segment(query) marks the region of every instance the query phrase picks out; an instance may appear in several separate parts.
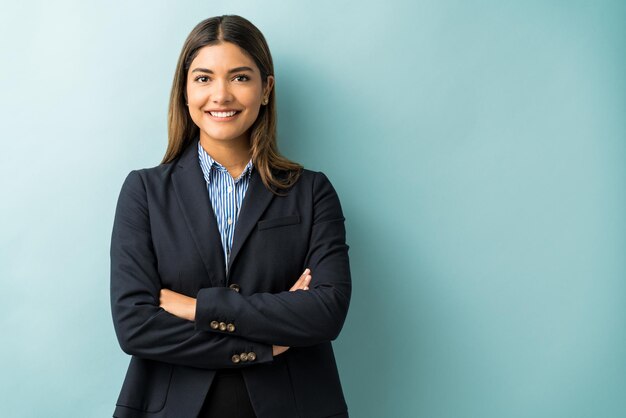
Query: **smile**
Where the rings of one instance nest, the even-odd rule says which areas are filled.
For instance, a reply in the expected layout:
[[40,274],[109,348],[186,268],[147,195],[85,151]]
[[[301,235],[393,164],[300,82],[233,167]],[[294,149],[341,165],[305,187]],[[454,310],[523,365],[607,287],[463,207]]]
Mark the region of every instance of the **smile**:
[[236,114],[240,112],[238,111],[216,112],[210,111],[206,113],[208,113],[212,116],[218,118],[228,118],[232,117]]

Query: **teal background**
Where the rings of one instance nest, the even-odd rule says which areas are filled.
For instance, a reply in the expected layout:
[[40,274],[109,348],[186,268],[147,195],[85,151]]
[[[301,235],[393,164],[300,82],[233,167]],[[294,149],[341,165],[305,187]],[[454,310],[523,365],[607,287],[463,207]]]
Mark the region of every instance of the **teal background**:
[[626,3],[619,1],[406,1],[314,2],[258,1],[4,2],[0,16],[1,214],[0,417],[106,417],[112,414],[129,358],[119,349],[111,322],[109,300],[109,243],[115,204],[124,177],[132,169],[157,165],[165,151],[167,102],[176,61],[186,35],[200,19],[229,12],[246,16],[266,34],[276,65],[281,151],[309,168],[326,172],[339,193],[346,217],[354,287],[347,323],[334,346],[352,418],[409,418],[626,417]]

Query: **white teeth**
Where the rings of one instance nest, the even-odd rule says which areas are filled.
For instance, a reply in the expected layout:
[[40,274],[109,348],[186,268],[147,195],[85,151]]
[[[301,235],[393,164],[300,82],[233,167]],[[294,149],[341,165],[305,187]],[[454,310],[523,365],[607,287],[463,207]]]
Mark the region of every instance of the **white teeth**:
[[231,112],[209,112],[212,116],[217,117],[225,118],[226,117],[230,117],[236,114],[238,112],[234,111],[229,111]]

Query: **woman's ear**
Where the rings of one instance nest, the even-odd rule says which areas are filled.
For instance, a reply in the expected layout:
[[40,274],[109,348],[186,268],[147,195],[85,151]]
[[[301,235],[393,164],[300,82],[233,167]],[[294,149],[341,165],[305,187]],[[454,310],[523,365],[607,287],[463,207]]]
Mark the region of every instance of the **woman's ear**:
[[274,87],[274,76],[270,75],[268,75],[266,79],[266,83],[264,91],[264,97],[270,98],[269,97],[269,96],[273,87]]

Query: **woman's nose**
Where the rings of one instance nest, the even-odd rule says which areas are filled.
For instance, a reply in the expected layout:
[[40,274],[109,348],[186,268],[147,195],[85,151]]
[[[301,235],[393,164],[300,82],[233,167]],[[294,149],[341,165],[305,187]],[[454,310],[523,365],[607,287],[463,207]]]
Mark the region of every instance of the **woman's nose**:
[[223,80],[216,80],[213,85],[213,88],[211,94],[211,100],[216,103],[225,102],[232,100],[232,95],[229,88],[228,82]]

